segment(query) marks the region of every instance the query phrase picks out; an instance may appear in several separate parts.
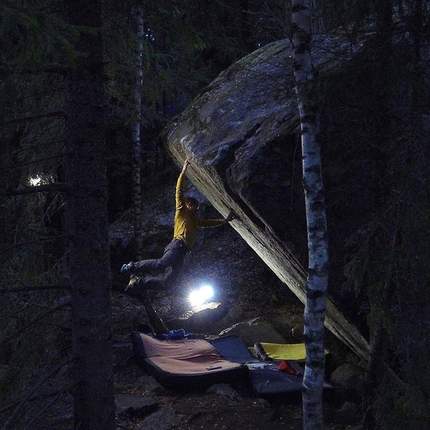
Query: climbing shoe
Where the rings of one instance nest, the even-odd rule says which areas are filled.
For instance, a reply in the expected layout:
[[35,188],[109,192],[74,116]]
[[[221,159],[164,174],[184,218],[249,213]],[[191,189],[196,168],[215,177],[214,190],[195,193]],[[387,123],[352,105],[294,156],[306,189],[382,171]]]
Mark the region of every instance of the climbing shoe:
[[137,283],[139,279],[139,278],[134,275],[131,275],[130,278],[129,282],[127,286],[124,291],[125,292],[130,289],[133,289]]
[[138,276],[132,274],[131,273],[129,282],[128,284],[124,291],[125,292],[126,292],[130,289],[132,289],[136,286],[143,286],[147,281],[147,279],[148,275]]
[[123,273],[127,273],[132,271],[134,267],[134,263],[132,262],[131,262],[127,264],[124,264],[121,268],[120,272]]

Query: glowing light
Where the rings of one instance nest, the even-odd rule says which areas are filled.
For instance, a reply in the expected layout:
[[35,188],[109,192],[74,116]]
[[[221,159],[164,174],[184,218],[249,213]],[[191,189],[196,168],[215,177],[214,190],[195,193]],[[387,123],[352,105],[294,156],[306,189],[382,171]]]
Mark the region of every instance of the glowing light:
[[41,176],[37,175],[38,176],[30,177],[29,180],[30,185],[35,186],[36,186],[41,184],[43,179],[42,178]]
[[54,178],[51,174],[47,174],[42,173],[38,174],[35,174],[31,176],[28,177],[28,184],[32,186],[37,186],[47,184],[54,182]]
[[214,293],[213,288],[209,285],[205,285],[196,290],[191,292],[189,296],[189,301],[192,306],[197,306],[209,300],[213,297]]

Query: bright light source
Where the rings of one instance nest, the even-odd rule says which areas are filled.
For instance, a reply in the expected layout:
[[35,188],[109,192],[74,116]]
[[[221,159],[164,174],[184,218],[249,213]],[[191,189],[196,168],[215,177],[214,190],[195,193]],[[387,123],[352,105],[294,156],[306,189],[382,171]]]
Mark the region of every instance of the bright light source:
[[212,287],[208,285],[204,285],[197,290],[191,292],[189,296],[189,302],[190,302],[192,306],[197,306],[209,300],[213,297],[214,292]]
[[47,174],[39,173],[41,174],[36,174],[32,176],[28,177],[28,184],[32,186],[37,186],[54,182],[53,176],[51,174]]
[[42,177],[38,175],[37,176],[31,177],[30,176],[29,181],[30,185],[35,186],[40,185],[42,182]]

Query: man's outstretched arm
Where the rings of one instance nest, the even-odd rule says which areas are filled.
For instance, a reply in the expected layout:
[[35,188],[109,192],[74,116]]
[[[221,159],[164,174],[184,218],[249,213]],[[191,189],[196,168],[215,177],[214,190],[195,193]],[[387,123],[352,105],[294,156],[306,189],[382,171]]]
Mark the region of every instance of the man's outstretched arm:
[[187,169],[190,164],[190,162],[188,158],[184,161],[183,169],[182,167],[182,172],[180,173],[185,173]]
[[226,218],[225,219],[226,222],[229,222],[235,219],[237,219],[237,215],[232,211],[230,211],[230,212]]
[[237,217],[232,210],[226,218],[214,219],[207,219],[197,218],[198,227],[200,228],[211,227],[216,227],[227,223],[237,218]]
[[175,194],[176,204],[176,209],[178,209],[184,206],[185,206],[186,202],[185,201],[185,197],[183,191],[183,186],[185,175],[185,173],[190,163],[188,159],[186,159],[184,163],[183,167],[177,181]]

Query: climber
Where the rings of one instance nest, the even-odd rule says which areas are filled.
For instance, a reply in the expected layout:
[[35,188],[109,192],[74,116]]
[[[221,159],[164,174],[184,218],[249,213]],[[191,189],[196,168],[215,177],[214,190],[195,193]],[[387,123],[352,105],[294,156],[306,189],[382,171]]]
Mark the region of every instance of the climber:
[[183,190],[183,185],[186,171],[191,162],[186,158],[181,172],[177,181],[175,196],[176,204],[174,223],[174,232],[172,241],[167,245],[161,258],[157,259],[150,259],[133,262],[125,264],[121,267],[121,273],[128,273],[131,275],[130,282],[126,290],[132,287],[138,278],[142,281],[144,288],[149,289],[170,288],[179,276],[186,257],[191,250],[195,242],[197,228],[214,227],[228,223],[237,217],[231,211],[226,218],[218,219],[203,219],[198,217],[196,213],[199,208],[199,202],[193,197],[185,196]]

